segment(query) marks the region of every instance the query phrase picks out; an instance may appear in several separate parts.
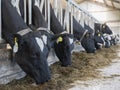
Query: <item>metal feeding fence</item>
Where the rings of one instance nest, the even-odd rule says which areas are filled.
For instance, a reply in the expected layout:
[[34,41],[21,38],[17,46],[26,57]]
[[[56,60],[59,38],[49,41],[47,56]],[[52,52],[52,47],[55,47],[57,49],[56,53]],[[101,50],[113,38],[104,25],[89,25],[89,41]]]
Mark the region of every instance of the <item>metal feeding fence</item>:
[[[75,17],[78,22],[79,20],[79,22],[84,28],[84,22],[89,25],[93,28],[94,28],[94,22],[98,22],[95,18],[91,16],[88,12],[83,9],[72,0],[66,0],[67,6],[63,9],[65,9],[65,14],[63,18],[63,11],[62,0],[53,0],[53,2],[52,4],[50,0],[35,0],[35,4],[39,7],[40,11],[44,13],[44,15],[45,19],[48,24],[48,30],[50,30],[50,2],[53,6],[53,7],[55,14],[63,27],[65,28],[67,32],[73,34],[73,17]],[[24,72],[22,72],[20,68],[19,68],[16,63],[16,65],[11,65],[13,64],[9,61],[11,60],[0,60],[1,64],[0,62],[0,83],[5,84],[16,78],[18,79],[25,76]],[[27,22],[28,20],[28,24],[32,24],[32,0],[23,0],[24,2],[24,22]],[[20,15],[21,15],[19,7],[19,4],[20,0],[11,0],[12,5],[14,6]],[[0,1],[0,41],[4,40],[2,38],[2,23],[1,19],[2,21],[1,6],[1,0]],[[27,16],[27,9],[29,14],[28,18]],[[28,2],[28,6],[27,4]]]

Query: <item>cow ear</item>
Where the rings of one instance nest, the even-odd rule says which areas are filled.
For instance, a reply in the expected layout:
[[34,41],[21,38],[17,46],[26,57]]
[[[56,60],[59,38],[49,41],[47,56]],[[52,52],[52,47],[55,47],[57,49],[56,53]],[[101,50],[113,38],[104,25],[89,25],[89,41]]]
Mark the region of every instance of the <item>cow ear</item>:
[[59,36],[56,41],[56,43],[61,43],[63,40],[62,36]]
[[102,26],[103,29],[107,28],[106,27],[106,23],[103,23]]
[[14,37],[14,42],[16,42],[20,45],[23,44],[23,39],[21,35],[17,34],[15,34]]
[[18,35],[20,34],[15,34],[13,39],[14,43],[13,48],[13,53],[17,53],[18,51],[19,45],[20,47],[23,42],[22,36]]

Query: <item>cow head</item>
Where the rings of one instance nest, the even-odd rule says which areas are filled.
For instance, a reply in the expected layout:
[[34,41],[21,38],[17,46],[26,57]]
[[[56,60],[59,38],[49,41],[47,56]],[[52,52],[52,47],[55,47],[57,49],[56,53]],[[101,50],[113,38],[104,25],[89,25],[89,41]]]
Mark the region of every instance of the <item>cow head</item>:
[[95,29],[94,37],[95,45],[96,49],[100,49],[101,48],[105,45],[105,41],[103,37],[103,33],[101,32],[97,29],[96,31]]
[[81,44],[88,54],[89,53],[94,53],[95,52],[95,48],[93,36],[91,31],[87,28],[86,29],[88,30],[85,30],[79,22],[74,18],[73,19],[73,26],[74,34],[75,38],[81,42]]
[[71,53],[74,47],[73,39],[73,35],[69,34],[65,33],[67,34],[59,34],[59,36],[56,41],[54,45],[54,49],[57,56],[61,62],[62,64],[62,66],[67,66],[71,64]]
[[[33,78],[34,78],[35,82],[38,84],[43,83],[48,80],[50,79],[50,72],[47,62],[47,57],[46,57],[49,51],[48,47],[45,44],[40,34],[38,33],[40,32],[33,32],[35,33],[31,32],[33,33],[29,33],[23,36],[17,35],[19,34],[15,35],[15,39],[16,38],[18,39],[14,42],[17,43],[18,47],[18,50],[15,51],[15,59],[22,69],[29,75]],[[44,41],[47,41],[47,37],[46,40]],[[14,50],[14,47],[13,48]]]
[[94,53],[96,51],[95,46],[93,35],[91,33],[87,32],[81,42],[82,47],[83,46],[87,53]]
[[[87,30],[84,30],[84,34],[83,32],[84,37],[81,42],[82,46],[84,47],[88,54],[89,53],[94,53],[96,49],[95,48],[95,44],[93,34],[93,30],[90,26],[85,23],[84,24],[84,28]],[[84,36],[85,31],[87,31],[85,35]]]
[[98,23],[95,23],[95,30],[99,30],[100,32],[108,34],[112,34],[112,31],[111,30],[106,23],[102,24]]

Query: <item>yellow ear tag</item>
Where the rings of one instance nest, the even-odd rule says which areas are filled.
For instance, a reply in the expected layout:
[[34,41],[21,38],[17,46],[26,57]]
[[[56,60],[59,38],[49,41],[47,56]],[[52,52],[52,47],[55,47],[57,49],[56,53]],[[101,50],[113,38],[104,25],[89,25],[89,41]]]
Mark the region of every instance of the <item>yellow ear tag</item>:
[[102,34],[98,34],[99,38],[101,35]]
[[60,36],[59,38],[58,36],[57,43],[59,43],[63,41],[63,38]]
[[81,45],[81,42],[80,41],[76,41],[76,44]]
[[13,47],[13,51],[14,53],[18,52],[18,47],[17,38],[15,36],[14,41],[15,43]]

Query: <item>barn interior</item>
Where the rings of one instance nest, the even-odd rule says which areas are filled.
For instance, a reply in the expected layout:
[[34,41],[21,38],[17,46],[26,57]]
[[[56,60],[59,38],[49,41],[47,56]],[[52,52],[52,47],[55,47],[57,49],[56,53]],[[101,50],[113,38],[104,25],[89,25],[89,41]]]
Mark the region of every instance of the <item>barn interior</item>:
[[[120,0],[55,0],[58,1],[62,1],[62,8],[66,8],[67,6],[67,2],[70,1],[74,1],[81,10],[84,10],[79,12],[87,12],[86,16],[87,15],[93,18],[97,21],[101,23],[106,23],[114,33],[120,35]],[[26,76],[25,72],[21,69],[17,63],[12,63],[10,59],[12,54],[11,51],[11,49],[8,44],[7,45],[3,39],[2,40],[2,35],[0,35],[1,42],[0,49],[0,80],[0,84],[5,84],[3,85],[10,83],[14,80],[18,80],[25,77]],[[57,62],[59,61],[52,48],[50,54],[49,52],[48,62],[49,66],[53,65],[54,63],[57,65],[59,65],[58,63],[56,64],[56,62]],[[84,52],[84,50],[82,46],[78,44],[75,43],[75,46],[73,52]],[[57,88],[52,89],[48,87],[47,89],[43,85],[44,88],[36,88],[35,90],[41,89],[39,90],[69,90],[68,89],[68,88],[63,89],[62,86],[60,88],[56,89]],[[84,18],[86,21],[85,22],[92,25],[89,18],[88,17],[84,17]],[[113,51],[115,49],[116,51],[119,47],[118,45],[117,48],[113,46],[114,47],[109,49]],[[50,0],[50,3],[51,1],[53,7],[55,6],[53,2],[55,2],[54,0]],[[22,87],[23,90],[28,89],[29,85],[28,84],[27,88]],[[53,77],[59,77],[59,75],[58,74],[54,74],[57,75]],[[116,52],[111,52],[112,54],[115,53],[116,55]],[[0,33],[2,32],[2,28],[1,28]],[[105,49],[106,53],[108,50]],[[68,66],[67,69],[69,72]],[[23,80],[24,84],[26,83]],[[76,14],[78,13],[76,10]],[[79,17],[81,16],[77,16],[75,17]],[[9,89],[7,88],[5,89],[5,90]],[[96,89],[92,89],[90,90],[94,90]],[[101,51],[97,51],[100,52],[101,54]],[[64,69],[63,67],[61,70]],[[4,89],[5,88],[3,88],[0,90]],[[76,89],[74,88],[75,89],[70,89],[72,90]],[[78,89],[75,90],[79,90],[79,87]],[[20,83],[19,81],[18,85]],[[54,85],[54,83],[51,84]],[[21,87],[19,86],[18,86],[19,88]],[[85,55],[87,54],[82,54]],[[97,58],[100,56],[96,57]],[[51,81],[49,84],[50,85]],[[59,81],[58,84],[60,83]],[[0,88],[2,87],[1,85]],[[55,7],[54,9],[56,9]],[[1,9],[0,11],[1,13]],[[0,20],[1,22],[1,18]],[[7,50],[6,48],[7,46]],[[89,58],[91,58],[90,56]],[[8,85],[7,87],[9,87]],[[67,85],[66,87],[68,87]],[[10,90],[12,90],[11,88]],[[32,88],[31,90],[33,90]],[[98,90],[100,90],[99,88]],[[2,19],[2,16],[1,17]],[[1,24],[0,26],[1,27]],[[63,86],[63,83],[62,84]]]

